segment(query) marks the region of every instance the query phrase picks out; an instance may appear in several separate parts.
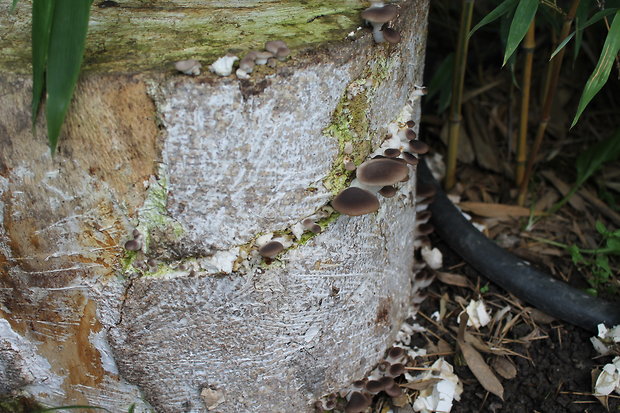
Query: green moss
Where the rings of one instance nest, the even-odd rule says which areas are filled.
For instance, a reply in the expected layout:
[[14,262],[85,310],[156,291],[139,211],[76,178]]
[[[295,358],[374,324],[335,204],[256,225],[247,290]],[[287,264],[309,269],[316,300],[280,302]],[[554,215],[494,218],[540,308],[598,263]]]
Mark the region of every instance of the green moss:
[[[359,14],[364,7],[364,3],[356,0],[271,1],[248,0],[231,4],[214,0],[206,0],[183,6],[173,2],[127,0],[120,3],[119,7],[100,8],[93,4],[84,60],[84,69],[102,72],[132,72],[166,68],[172,71],[170,63],[181,59],[194,58],[202,61],[205,66],[229,52],[239,55],[249,50],[262,48],[267,40],[285,39],[292,51],[317,47],[332,42],[342,41],[348,33],[360,25],[361,21]],[[26,74],[30,72],[30,2],[19,2],[15,14],[4,13],[0,18],[0,70]]]
[[9,397],[11,398],[0,397],[0,412],[5,413],[29,413],[38,411],[43,409],[43,406],[37,403],[34,399],[22,396],[17,397]]

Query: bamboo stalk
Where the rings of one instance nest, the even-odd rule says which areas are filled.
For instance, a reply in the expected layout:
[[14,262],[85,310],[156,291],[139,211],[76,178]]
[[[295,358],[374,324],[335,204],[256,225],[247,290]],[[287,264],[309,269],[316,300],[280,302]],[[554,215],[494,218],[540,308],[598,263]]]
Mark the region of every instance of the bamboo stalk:
[[475,0],[462,0],[462,6],[459,31],[455,59],[455,64],[452,81],[452,93],[449,120],[448,149],[446,175],[444,182],[444,188],[447,190],[452,188],[456,181],[456,165],[458,150],[458,141],[462,116],[461,111],[468,45],[469,41],[468,34],[470,30]]
[[[550,119],[553,100],[557,89],[558,82],[566,47],[564,47],[551,61],[552,68],[549,85],[548,89],[546,93],[542,111],[542,114],[532,149],[529,154],[524,176],[519,188],[519,192],[517,201],[519,205],[524,206],[528,186],[532,171],[548,124]],[[569,11],[565,17],[564,22],[559,39],[561,43],[569,34],[580,0],[572,0]]]
[[515,178],[515,183],[519,186],[523,180],[527,155],[527,140],[529,105],[531,86],[531,81],[533,58],[535,43],[535,20],[532,21],[524,40],[523,49],[525,55],[522,88],[521,110],[520,114],[519,135],[517,146]]

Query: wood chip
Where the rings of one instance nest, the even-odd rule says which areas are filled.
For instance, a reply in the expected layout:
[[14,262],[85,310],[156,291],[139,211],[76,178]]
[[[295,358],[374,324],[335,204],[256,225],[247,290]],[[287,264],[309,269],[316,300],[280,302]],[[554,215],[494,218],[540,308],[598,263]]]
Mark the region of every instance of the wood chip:
[[542,324],[550,324],[555,321],[556,321],[556,319],[537,309],[532,307],[526,307],[524,310],[526,311],[534,322]]
[[436,276],[438,280],[445,284],[455,286],[467,288],[471,288],[471,283],[468,278],[462,275],[446,272],[436,272]]
[[498,357],[493,360],[492,365],[493,369],[502,377],[506,379],[512,379],[516,377],[517,371],[516,367],[510,358],[506,357]]
[[[518,206],[495,203],[469,202],[468,201],[457,204],[463,210],[484,217],[502,219],[510,219],[516,217],[528,217],[531,213],[530,209]],[[533,215],[542,215],[543,211],[534,211]]]

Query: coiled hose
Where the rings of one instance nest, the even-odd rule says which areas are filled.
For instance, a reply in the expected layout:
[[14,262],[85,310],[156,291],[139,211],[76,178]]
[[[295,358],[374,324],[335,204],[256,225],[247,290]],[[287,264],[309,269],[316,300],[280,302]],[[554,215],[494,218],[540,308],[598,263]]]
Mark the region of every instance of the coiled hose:
[[620,324],[620,304],[610,302],[594,297],[534,268],[528,263],[503,249],[487,238],[470,223],[463,216],[447,197],[433,177],[426,163],[422,159],[418,166],[418,181],[420,185],[433,185],[437,191],[435,199],[429,206],[435,231],[452,250],[479,272],[493,282],[552,317],[559,319],[592,331],[597,331],[597,324],[604,323],[608,327]]

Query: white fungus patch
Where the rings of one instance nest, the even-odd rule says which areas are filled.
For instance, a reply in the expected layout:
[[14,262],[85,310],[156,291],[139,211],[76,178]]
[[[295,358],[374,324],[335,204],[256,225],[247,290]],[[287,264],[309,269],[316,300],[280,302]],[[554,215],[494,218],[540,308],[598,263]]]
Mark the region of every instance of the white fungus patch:
[[212,64],[209,66],[209,70],[213,72],[219,76],[229,76],[232,72],[233,66],[235,61],[239,59],[237,56],[231,56],[227,55],[219,58]]

